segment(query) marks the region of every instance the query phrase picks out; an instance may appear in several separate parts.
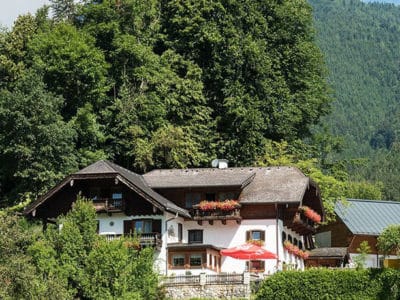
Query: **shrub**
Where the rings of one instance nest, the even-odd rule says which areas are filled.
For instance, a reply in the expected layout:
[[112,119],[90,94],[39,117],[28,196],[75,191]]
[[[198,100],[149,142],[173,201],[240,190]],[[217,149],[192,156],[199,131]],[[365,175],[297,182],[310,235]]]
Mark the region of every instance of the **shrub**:
[[279,299],[283,300],[288,299],[355,299],[380,299],[391,300],[399,299],[400,289],[400,271],[394,270],[349,270],[311,269],[303,272],[295,271],[290,271],[277,273],[264,281],[256,295],[256,299],[264,300],[273,299]]

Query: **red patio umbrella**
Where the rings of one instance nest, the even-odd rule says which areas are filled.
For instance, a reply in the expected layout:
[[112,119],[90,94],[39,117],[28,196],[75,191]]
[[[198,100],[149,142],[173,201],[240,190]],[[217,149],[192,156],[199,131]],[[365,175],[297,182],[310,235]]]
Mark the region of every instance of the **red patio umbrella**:
[[242,245],[231,248],[225,249],[220,251],[221,255],[225,256],[229,256],[238,259],[248,260],[269,259],[276,259],[277,255],[259,246],[249,243],[247,243]]
[[251,271],[251,260],[272,259],[276,259],[277,255],[259,246],[250,243],[246,243],[232,248],[225,249],[220,251],[221,255],[226,256],[228,256],[236,259],[249,260],[249,268]]

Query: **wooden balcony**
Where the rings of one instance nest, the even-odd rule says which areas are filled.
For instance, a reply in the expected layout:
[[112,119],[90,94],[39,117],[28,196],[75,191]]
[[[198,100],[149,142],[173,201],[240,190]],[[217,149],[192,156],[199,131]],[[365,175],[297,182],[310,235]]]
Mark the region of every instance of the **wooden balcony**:
[[[140,247],[154,247],[158,249],[162,247],[162,242],[161,233],[155,232],[151,233],[143,233],[139,235],[138,235]],[[133,235],[129,234],[125,234],[125,235],[109,233],[101,233],[100,235],[105,237],[106,240],[110,241],[118,239],[123,236],[130,237]]]
[[194,205],[192,210],[191,213],[193,217],[193,219],[197,221],[201,225],[202,221],[207,221],[212,225],[214,220],[221,220],[223,224],[226,224],[227,219],[228,220],[235,220],[239,225],[242,219],[242,218],[240,214],[240,207],[238,208],[234,208],[231,210],[223,210],[219,209],[209,210],[201,210],[198,205]]
[[302,235],[314,234],[316,231],[315,225],[316,225],[313,221],[306,217],[305,217],[303,213],[299,212],[295,213],[294,218],[290,221],[292,222],[287,222],[286,226],[294,231],[299,234]]
[[124,211],[125,207],[125,201],[122,199],[101,198],[100,198],[93,200],[93,204],[96,210],[96,212],[104,212],[109,213],[116,212],[120,212]]

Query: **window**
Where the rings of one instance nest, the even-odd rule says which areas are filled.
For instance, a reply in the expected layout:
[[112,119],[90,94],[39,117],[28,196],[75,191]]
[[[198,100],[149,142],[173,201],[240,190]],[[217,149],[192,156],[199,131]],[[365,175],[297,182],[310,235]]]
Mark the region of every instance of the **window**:
[[122,206],[122,193],[120,192],[114,192],[116,193],[112,193],[113,206],[116,208],[121,208]]
[[215,193],[206,193],[205,196],[205,200],[209,201],[213,201],[217,200],[215,198]]
[[185,196],[185,207],[188,208],[192,208],[193,206],[194,205],[199,204],[201,200],[201,194],[199,193],[186,193]]
[[249,262],[246,262],[246,268],[251,272],[264,272],[265,270],[265,262],[261,260],[251,260],[249,264]]
[[203,241],[203,230],[189,230],[188,233],[188,242],[191,243],[202,243]]
[[181,242],[182,242],[183,236],[183,227],[181,223],[178,223],[178,241]]
[[284,243],[286,241],[287,237],[286,233],[283,231],[282,232],[282,243]]
[[288,240],[291,244],[293,242],[292,237],[289,233],[288,238]]
[[202,255],[200,254],[191,254],[190,257],[190,266],[201,266],[202,264]]
[[303,244],[300,240],[298,243],[299,250],[300,248],[302,251],[303,247]]
[[250,240],[265,241],[265,231],[257,230],[251,230],[246,232],[246,239],[247,241]]
[[184,266],[185,260],[185,259],[184,255],[173,255],[172,260],[172,265],[175,267]]
[[135,223],[135,231],[138,233],[151,233],[152,231],[152,221],[150,220],[136,220]]
[[293,243],[296,247],[298,245],[298,241],[297,238],[294,238]]

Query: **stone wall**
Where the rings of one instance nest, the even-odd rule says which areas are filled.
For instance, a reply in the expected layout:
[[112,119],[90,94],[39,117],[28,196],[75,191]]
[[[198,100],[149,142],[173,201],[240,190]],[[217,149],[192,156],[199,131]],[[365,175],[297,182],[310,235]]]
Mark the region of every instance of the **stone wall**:
[[[194,298],[219,299],[250,299],[251,292],[250,283],[250,273],[244,273],[241,282],[222,282],[220,278],[213,278],[217,281],[207,281],[207,275],[203,273],[199,275],[199,281],[195,283],[193,282],[174,284],[171,282],[162,285],[168,299],[189,299]],[[192,279],[198,276],[191,276],[187,279]]]
[[211,284],[202,286],[198,285],[191,285],[169,286],[164,286],[167,298],[174,299],[189,299],[197,297],[197,298],[216,299],[250,299],[250,284]]

